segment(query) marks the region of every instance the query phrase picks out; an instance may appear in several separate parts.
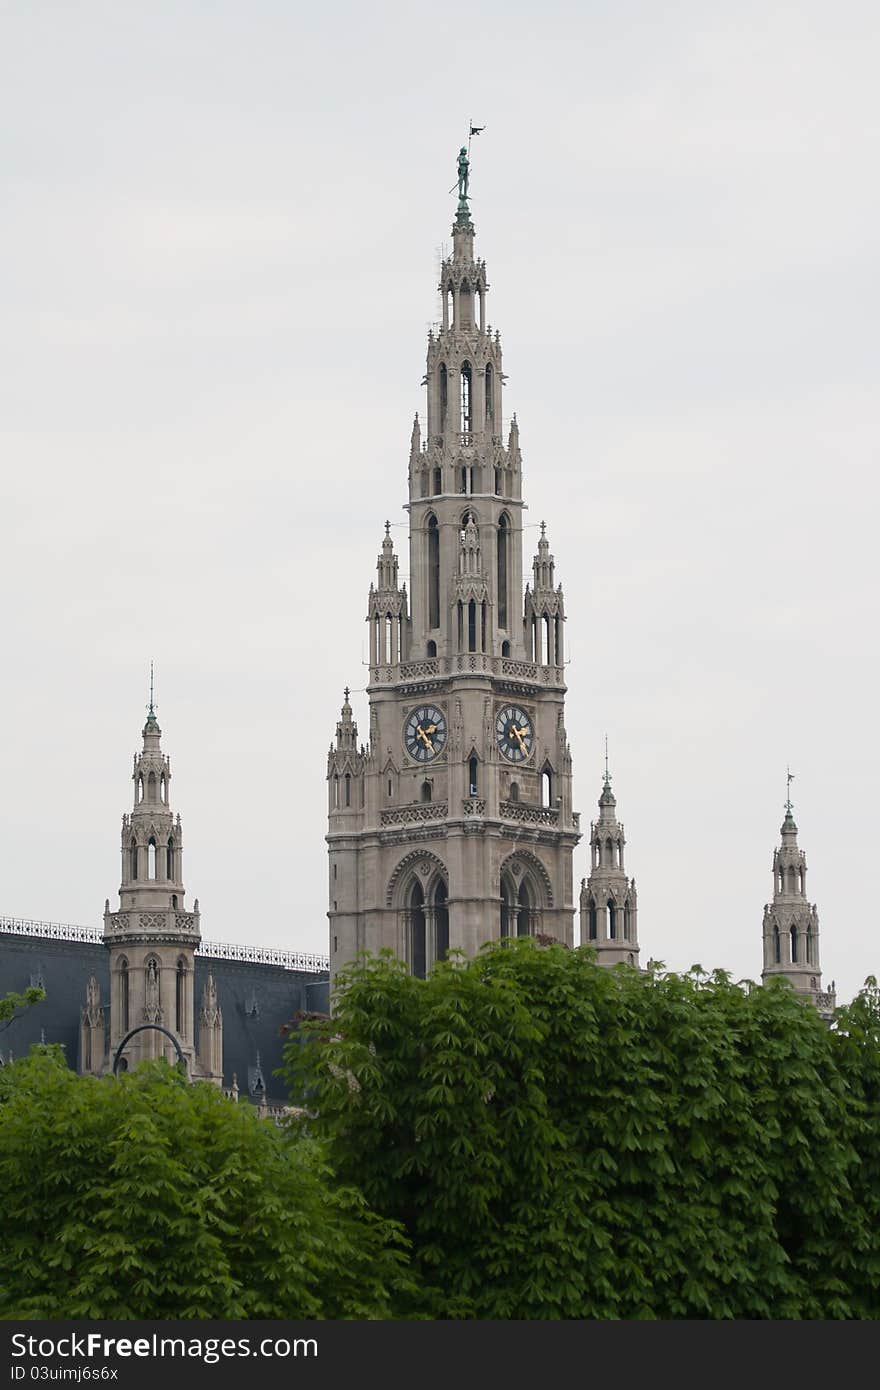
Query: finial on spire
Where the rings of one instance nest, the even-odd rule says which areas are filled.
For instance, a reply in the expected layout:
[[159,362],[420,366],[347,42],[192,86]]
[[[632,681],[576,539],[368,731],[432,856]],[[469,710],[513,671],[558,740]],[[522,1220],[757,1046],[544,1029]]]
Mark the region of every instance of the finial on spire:
[[151,658],[150,667],[150,698],[149,702],[148,713],[151,717],[155,715],[154,698],[154,664]]
[[544,540],[546,536],[546,523],[543,519],[540,523],[541,535],[541,539]]
[[349,704],[350,689],[347,685],[344,689],[344,699],[346,704]]
[[786,798],[785,808],[787,815],[791,816],[793,808],[790,795],[791,783],[794,779],[795,775],[790,773],[790,768],[787,764],[787,800]]
[[386,537],[390,536],[390,527],[391,525],[390,520],[386,519],[385,525],[385,529]]
[[604,785],[607,790],[610,786],[611,778],[609,771],[608,742],[608,738],[606,733],[605,738],[605,762]]

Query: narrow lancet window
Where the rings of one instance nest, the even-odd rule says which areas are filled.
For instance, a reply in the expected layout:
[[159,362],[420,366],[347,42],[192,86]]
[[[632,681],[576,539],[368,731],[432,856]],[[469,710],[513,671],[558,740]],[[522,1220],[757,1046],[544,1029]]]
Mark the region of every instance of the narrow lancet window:
[[498,625],[500,629],[506,630],[508,626],[508,559],[510,524],[506,515],[502,515],[499,522],[497,537],[497,581]]
[[461,406],[460,415],[461,421],[460,426],[462,434],[469,434],[473,428],[472,415],[472,398],[471,393],[472,383],[471,366],[469,362],[464,362],[461,367],[460,380],[460,402]]
[[439,529],[437,518],[433,515],[428,518],[428,624],[431,629],[439,628],[440,622],[440,562]]
[[492,367],[490,363],[486,368],[485,375],[485,416],[487,427],[490,427],[494,416],[494,401],[493,397],[494,389],[494,375]]

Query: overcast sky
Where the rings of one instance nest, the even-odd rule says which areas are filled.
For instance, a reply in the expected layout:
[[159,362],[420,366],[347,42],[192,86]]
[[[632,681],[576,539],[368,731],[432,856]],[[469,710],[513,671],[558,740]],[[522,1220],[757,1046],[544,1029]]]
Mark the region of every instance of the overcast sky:
[[[496,3],[436,5],[0,0],[0,353],[0,541],[4,560],[0,913],[96,926],[119,885],[119,835],[154,657],[164,749],[172,756],[172,803],[183,817],[187,895],[199,896],[207,938],[326,950],[326,756],[346,682],[366,737],[365,602],[387,516],[407,569],[403,507],[412,412],[422,410],[425,332],[437,313],[436,256],[450,240],[456,153],[473,118],[472,210],[505,351],[505,413],[520,420],[528,527],[545,517],[568,612],[567,723],[583,825],[596,815],[606,732],[629,869],[638,882],[642,955],[760,977],[761,925],[791,763],[795,812],[820,918],[822,974],[847,999],[880,964],[873,875],[877,872],[878,324],[880,320],[880,16],[875,3]],[[583,843],[575,856],[576,883],[589,871]],[[525,530],[527,568],[538,530]]]

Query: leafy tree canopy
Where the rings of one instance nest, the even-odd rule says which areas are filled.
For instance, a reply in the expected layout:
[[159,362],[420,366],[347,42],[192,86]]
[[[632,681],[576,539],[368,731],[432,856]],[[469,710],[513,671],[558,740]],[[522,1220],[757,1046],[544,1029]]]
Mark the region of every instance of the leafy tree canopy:
[[831,1030],[785,983],[748,989],[696,967],[686,975],[598,967],[591,952],[525,940],[488,947],[474,960],[456,956],[419,981],[389,954],[363,958],[342,975],[333,1022],[304,1024],[311,1046],[288,1044],[284,1073],[296,1093],[308,1097],[310,1131],[324,1137],[341,1180],[357,1184],[376,1213],[403,1223],[412,1243],[419,1294],[409,1307],[432,1317],[525,1318],[804,1318],[880,1316],[880,1013],[877,991],[864,993]]
[[3,1274],[0,1284],[0,1316],[7,1318],[370,1318],[387,1316],[405,1270],[399,1235],[390,1224],[367,1211],[360,1195],[335,1183],[318,1142],[289,1135],[205,1083],[190,1084],[164,1062],[148,1063],[118,1079],[75,1076],[57,1048],[42,1048],[0,1071],[0,1174]]

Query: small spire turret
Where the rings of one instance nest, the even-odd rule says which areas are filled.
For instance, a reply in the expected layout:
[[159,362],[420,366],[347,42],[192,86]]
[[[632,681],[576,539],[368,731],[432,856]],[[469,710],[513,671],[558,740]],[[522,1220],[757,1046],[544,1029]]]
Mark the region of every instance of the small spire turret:
[[611,965],[623,962],[638,965],[637,899],[635,881],[627,878],[624,862],[625,835],[623,825],[616,818],[616,799],[611,790],[611,776],[608,765],[608,748],[606,737],[603,785],[598,803],[599,817],[591,826],[591,871],[588,879],[582,881],[580,900],[581,943],[596,949],[600,964]]
[[779,974],[789,980],[796,992],[810,997],[824,1016],[830,1018],[836,1005],[833,991],[823,991],[821,987],[818,916],[816,905],[809,903],[806,891],[807,862],[804,852],[798,845],[798,828],[794,818],[790,791],[794,775],[787,768],[787,788],[784,817],[780,830],[781,843],[773,852],[773,899],[764,907],[763,926],[763,982]]

